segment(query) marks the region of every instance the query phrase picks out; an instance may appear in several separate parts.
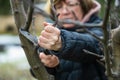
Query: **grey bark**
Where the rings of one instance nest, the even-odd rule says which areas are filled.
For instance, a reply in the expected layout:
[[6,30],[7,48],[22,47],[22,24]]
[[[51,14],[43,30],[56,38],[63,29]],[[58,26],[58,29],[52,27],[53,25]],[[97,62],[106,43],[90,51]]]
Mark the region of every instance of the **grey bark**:
[[[23,48],[26,55],[28,61],[35,75],[38,80],[54,80],[54,78],[50,75],[49,75],[44,66],[41,62],[38,56],[38,54],[36,49],[36,45],[35,45],[22,34],[21,35],[20,28],[21,30],[23,29],[27,31],[27,33],[30,26],[30,24],[31,24],[29,20],[27,22],[26,12],[28,11],[24,11],[24,6],[22,0],[10,0],[11,6],[15,20],[16,26],[18,30],[19,37],[21,41],[21,44]],[[27,27],[25,26],[29,26]],[[37,41],[37,38],[36,39]]]

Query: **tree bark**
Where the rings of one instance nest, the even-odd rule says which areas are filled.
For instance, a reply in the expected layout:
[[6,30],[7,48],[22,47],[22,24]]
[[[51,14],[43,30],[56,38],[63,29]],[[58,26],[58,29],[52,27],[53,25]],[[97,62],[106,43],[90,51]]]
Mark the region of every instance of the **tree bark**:
[[113,53],[112,51],[113,55],[113,63],[112,68],[114,75],[115,73],[117,77],[118,76],[120,80],[120,26],[116,28],[117,29],[112,30],[112,47],[113,51],[112,49]]
[[[35,75],[38,80],[54,80],[53,76],[49,75],[44,66],[41,62],[38,56],[37,50],[36,49],[36,45],[35,45],[27,38],[20,32],[21,29],[22,31],[23,27],[24,29],[26,22],[27,24],[27,26],[31,24],[32,23],[27,23],[27,21],[26,16],[25,17],[26,10],[24,13],[24,6],[22,0],[10,0],[11,6],[13,12],[16,25],[16,26],[18,30],[19,37],[21,41],[21,44],[23,48],[26,55],[28,61]],[[37,41],[37,38],[33,37],[32,38]],[[27,30],[26,31],[27,33]]]

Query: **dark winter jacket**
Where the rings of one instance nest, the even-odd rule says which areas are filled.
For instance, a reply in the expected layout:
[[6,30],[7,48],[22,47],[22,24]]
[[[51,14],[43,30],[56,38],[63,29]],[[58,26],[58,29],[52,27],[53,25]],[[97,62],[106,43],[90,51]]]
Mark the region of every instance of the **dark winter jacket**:
[[[85,53],[84,50],[87,50],[95,54],[101,55],[103,54],[100,48],[99,41],[92,36],[86,32],[74,32],[78,29],[76,27],[75,28],[67,30],[63,29],[61,29],[62,44],[62,48],[58,51],[53,53],[56,55],[60,58],[60,63],[57,67],[53,68],[47,68],[46,66],[47,71],[51,74],[55,76],[55,80],[107,80],[106,76],[105,75],[105,70],[104,66],[97,62],[96,58],[90,56]],[[101,37],[103,36],[102,30],[99,28],[86,28],[91,32],[92,32],[98,36]],[[100,23],[101,21],[97,16],[93,15],[87,23]]]

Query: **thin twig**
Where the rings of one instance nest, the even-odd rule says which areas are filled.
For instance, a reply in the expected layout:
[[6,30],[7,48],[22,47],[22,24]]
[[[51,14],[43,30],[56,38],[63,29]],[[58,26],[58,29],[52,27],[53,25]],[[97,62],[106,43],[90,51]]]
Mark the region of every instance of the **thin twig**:
[[102,24],[102,22],[100,23],[81,23],[81,22],[76,20],[75,22],[75,20],[67,19],[65,20],[59,20],[59,22],[63,24],[66,23],[71,24],[71,23],[79,26],[79,28],[84,28],[82,27],[91,28],[97,27],[95,28],[101,28]]
[[59,25],[57,26],[61,26],[60,22],[58,21],[58,17],[60,14],[56,12],[56,10],[53,0],[50,0],[51,4],[51,8],[53,13],[53,15],[55,22],[53,25],[54,26]]
[[26,12],[24,8],[23,1],[21,1],[22,3],[21,7],[22,9],[22,13],[24,16],[26,21],[27,19],[27,17]]
[[[28,31],[30,27],[32,21],[32,17],[34,8],[30,6],[28,13],[28,14],[25,26],[22,28],[27,31]],[[32,0],[28,0],[28,2],[34,3],[34,0],[30,1]]]
[[105,12],[106,10],[103,23],[102,27],[104,34],[104,39],[103,43],[104,47],[104,52],[106,64],[106,68],[108,77],[110,78],[112,74],[111,72],[110,61],[110,57],[108,49],[108,45],[109,37],[110,36],[109,33],[111,31],[108,31],[108,23],[109,17],[111,6],[111,4],[112,0],[107,0],[106,4],[107,4],[106,8]]
[[53,20],[54,22],[55,18],[54,20],[53,16],[50,15],[43,10],[34,5],[30,0],[26,1],[28,0],[23,0],[24,2],[33,8],[39,11],[34,12],[37,13],[47,18],[49,18]]
[[72,13],[75,18],[75,20],[78,20],[78,18],[73,10]]
[[91,32],[87,29],[85,29],[85,31],[94,37],[101,42],[103,42],[103,38],[99,37],[92,32]]

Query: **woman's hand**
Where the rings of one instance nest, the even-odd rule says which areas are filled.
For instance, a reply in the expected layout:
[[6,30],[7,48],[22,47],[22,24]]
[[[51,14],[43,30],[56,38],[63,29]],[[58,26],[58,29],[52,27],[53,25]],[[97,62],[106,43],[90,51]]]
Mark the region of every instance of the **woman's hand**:
[[55,67],[59,64],[59,60],[57,56],[53,55],[47,55],[43,53],[40,53],[39,58],[40,58],[42,63],[46,66],[50,68],[54,68]]
[[42,30],[40,37],[39,35],[38,44],[42,47],[46,49],[53,50],[55,50],[56,51],[60,49],[62,45],[61,40],[60,34],[60,30],[57,28],[53,26],[51,26],[53,25],[45,22],[44,23],[44,27],[45,25],[43,32]]

